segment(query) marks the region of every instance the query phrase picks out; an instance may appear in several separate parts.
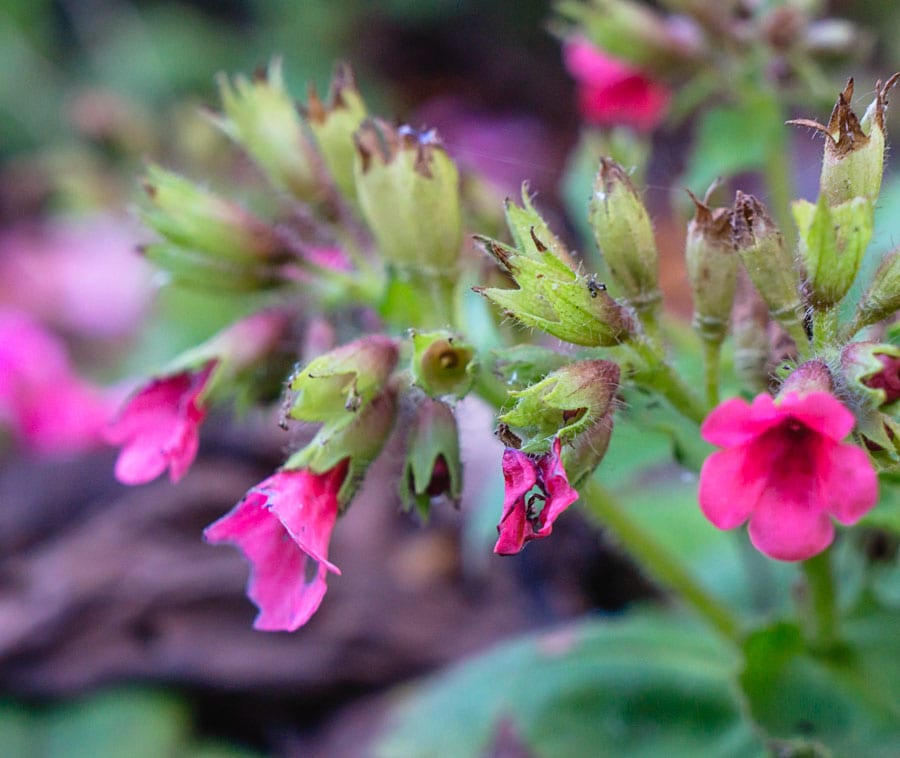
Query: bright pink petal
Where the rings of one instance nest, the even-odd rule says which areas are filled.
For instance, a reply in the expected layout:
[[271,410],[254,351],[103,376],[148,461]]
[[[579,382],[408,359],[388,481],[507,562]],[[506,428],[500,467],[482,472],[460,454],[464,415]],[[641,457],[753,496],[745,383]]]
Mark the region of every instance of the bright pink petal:
[[826,463],[827,473],[823,483],[828,512],[840,522],[846,525],[854,524],[874,507],[878,500],[878,479],[869,456],[861,448],[848,444],[834,444],[830,452],[830,460]]
[[718,528],[726,530],[734,528],[746,521],[759,499],[765,480],[748,478],[746,473],[747,465],[747,452],[745,447],[737,447],[715,453],[709,456],[701,468],[698,498],[701,509],[710,522]]
[[590,43],[583,39],[574,39],[566,44],[563,51],[565,66],[576,80],[597,85],[617,81],[630,76],[636,72],[633,68],[619,60],[606,55]]
[[778,560],[789,561],[805,560],[825,550],[833,542],[834,528],[828,515],[819,504],[821,493],[814,488],[803,500],[796,501],[784,498],[783,493],[773,489],[766,490],[750,518],[748,531],[752,544],[765,555]]
[[527,518],[525,500],[525,495],[537,484],[538,470],[532,457],[513,448],[506,448],[502,461],[505,489],[503,512],[498,527],[499,538],[493,549],[496,554],[509,555],[519,553],[532,530]]
[[579,498],[578,492],[570,486],[566,472],[561,461],[561,441],[556,437],[550,452],[539,459],[539,468],[548,497],[547,501],[539,517],[541,528],[535,533],[534,537],[545,537],[551,535],[553,524],[557,517]]
[[769,428],[779,423],[782,416],[769,395],[761,394],[750,405],[743,398],[733,398],[723,402],[710,412],[701,427],[701,436],[709,443],[723,447],[732,447],[750,442]]
[[839,442],[851,432],[855,423],[854,415],[834,396],[825,392],[817,392],[801,395],[789,392],[779,400],[778,406],[782,412],[789,414],[806,426],[818,433]]

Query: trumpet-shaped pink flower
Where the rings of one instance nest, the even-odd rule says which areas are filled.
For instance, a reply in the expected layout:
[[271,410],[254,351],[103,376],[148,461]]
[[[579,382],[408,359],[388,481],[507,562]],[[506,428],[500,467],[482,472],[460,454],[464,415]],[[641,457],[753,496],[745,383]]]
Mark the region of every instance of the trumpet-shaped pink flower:
[[560,460],[561,442],[556,438],[550,452],[540,455],[529,455],[513,448],[507,448],[504,453],[502,463],[505,485],[505,498],[502,516],[497,528],[499,536],[493,552],[504,556],[519,553],[529,540],[550,536],[555,519],[570,505],[578,499],[578,493],[569,484],[566,472]]
[[590,123],[603,126],[628,125],[642,131],[652,130],[662,121],[671,95],[667,88],[621,60],[610,57],[585,40],[576,38],[565,44],[564,55],[566,67],[576,80],[579,109],[584,119]]
[[209,543],[229,542],[236,544],[252,565],[247,594],[260,610],[253,627],[266,631],[293,631],[305,624],[318,608],[327,589],[326,580],[328,570],[340,575],[340,570],[327,560],[329,540],[339,511],[338,493],[347,474],[349,458],[326,472],[318,475],[304,469],[280,471],[253,488],[231,512],[208,527],[203,534]]
[[197,402],[218,362],[211,359],[196,371],[186,371],[154,380],[133,395],[106,433],[109,443],[123,445],[114,469],[116,477],[123,484],[140,484],[153,480],[168,467],[171,481],[176,482],[186,473],[196,456],[199,445],[199,427],[206,415],[206,409]]
[[115,393],[94,386],[80,377],[71,365],[66,348],[60,339],[36,322],[26,313],[12,309],[0,310],[0,424],[12,432],[13,436],[37,454],[51,456],[75,453],[102,444],[104,428],[114,412],[116,400]]
[[706,517],[719,529],[733,529],[749,519],[749,536],[754,546],[769,557],[787,561],[807,559],[828,547],[835,536],[831,517],[843,524],[854,524],[874,506],[877,500],[877,476],[866,453],[856,445],[841,443],[854,427],[854,415],[827,391],[798,394],[788,392],[777,402],[768,395],[758,395],[751,405],[739,397],[725,401],[712,411],[701,428],[703,438],[724,449],[707,458],[700,473],[699,504]]

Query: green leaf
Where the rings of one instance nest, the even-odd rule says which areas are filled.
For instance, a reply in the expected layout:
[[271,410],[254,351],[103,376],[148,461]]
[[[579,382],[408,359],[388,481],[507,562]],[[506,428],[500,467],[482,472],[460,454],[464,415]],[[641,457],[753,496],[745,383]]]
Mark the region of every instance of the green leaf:
[[846,647],[831,655],[814,655],[805,648],[800,631],[793,625],[780,623],[751,635],[745,645],[746,665],[741,680],[754,720],[775,739],[802,740],[823,746],[837,755],[895,756],[900,740],[900,662],[900,613],[878,610],[847,620],[841,628]]
[[393,758],[439,756],[470,757],[486,755],[501,729],[539,756],[625,755],[630,756],[763,756],[763,746],[745,721],[731,681],[738,665],[737,653],[702,628],[673,615],[646,613],[619,620],[583,622],[507,644],[406,692],[389,730],[376,747],[376,755]]

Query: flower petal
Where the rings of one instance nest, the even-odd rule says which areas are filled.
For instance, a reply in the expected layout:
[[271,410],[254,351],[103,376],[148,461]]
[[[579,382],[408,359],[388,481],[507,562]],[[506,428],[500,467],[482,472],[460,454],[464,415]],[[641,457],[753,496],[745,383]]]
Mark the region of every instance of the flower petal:
[[789,414],[811,429],[837,442],[843,440],[853,428],[855,421],[853,414],[834,396],[826,392],[815,392],[802,395],[794,393],[787,393],[779,400],[778,407],[782,412]]
[[720,529],[732,529],[743,523],[750,515],[760,496],[765,480],[747,478],[746,468],[747,447],[736,447],[714,453],[707,458],[701,470],[698,497],[701,509],[708,520]]
[[878,479],[869,456],[859,447],[849,444],[839,444],[832,447],[827,476],[823,483],[828,512],[840,522],[847,525],[855,523],[877,504],[878,498]]
[[761,394],[756,397],[751,405],[741,398],[733,398],[723,402],[710,412],[701,427],[701,435],[707,442],[722,447],[733,447],[746,444],[780,421],[781,415],[768,394]]
[[786,561],[795,561],[807,559],[821,552],[831,544],[834,536],[834,528],[828,515],[820,506],[822,494],[814,487],[807,491],[803,500],[784,499],[783,493],[770,488],[763,493],[749,521],[749,534],[751,542],[761,552],[774,559]]

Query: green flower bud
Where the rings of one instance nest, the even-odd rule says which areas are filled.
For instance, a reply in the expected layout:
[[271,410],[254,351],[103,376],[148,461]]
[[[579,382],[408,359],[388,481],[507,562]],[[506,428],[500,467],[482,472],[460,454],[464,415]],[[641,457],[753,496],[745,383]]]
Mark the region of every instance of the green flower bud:
[[766,391],[768,387],[771,373],[771,360],[772,346],[768,329],[770,321],[768,307],[748,280],[746,272],[739,270],[737,292],[732,321],[732,334],[734,370],[744,387],[755,394]]
[[409,432],[404,472],[400,481],[400,493],[405,509],[410,510],[414,504],[423,519],[428,517],[432,499],[444,495],[457,506],[462,494],[462,468],[457,424],[453,411],[446,403],[423,397],[417,407]]
[[857,275],[866,248],[873,232],[874,214],[871,202],[866,197],[857,197],[830,208],[823,194],[816,205],[803,200],[795,202],[792,207],[800,238],[799,250],[806,274],[811,303],[815,308],[827,308],[839,302],[850,288]]
[[590,205],[589,216],[597,244],[613,278],[629,302],[639,313],[655,308],[660,300],[658,284],[658,252],[651,222],[647,210],[623,168],[610,158],[601,158],[599,171],[596,176]]
[[782,235],[762,204],[753,196],[744,194],[739,191],[736,196],[733,212],[733,241],[751,281],[768,306],[773,317],[783,325],[795,340],[806,339],[802,324],[804,310],[798,290],[799,279],[791,253],[786,246]]
[[397,268],[454,277],[462,242],[462,229],[458,172],[434,131],[419,134],[406,125],[396,129],[382,120],[369,118],[355,135],[357,154],[354,168],[358,201],[364,217],[378,244],[383,257]]
[[240,206],[207,190],[180,176],[156,166],[150,166],[144,184],[151,206],[142,212],[142,218],[147,225],[174,245],[208,255],[211,259],[233,264],[250,266],[267,261],[279,261],[287,258],[286,251],[273,228]]
[[738,261],[734,248],[732,230],[733,211],[729,208],[711,208],[689,193],[695,205],[695,215],[688,225],[686,243],[686,264],[694,302],[693,326],[704,341],[715,344],[721,343],[727,334],[736,287]]
[[260,263],[256,265],[242,265],[225,261],[212,259],[209,255],[169,243],[156,243],[140,247],[138,252],[166,272],[169,278],[169,283],[186,288],[219,294],[228,293],[247,293],[276,288],[286,282],[277,267]]
[[895,249],[886,256],[877,270],[868,291],[861,299],[856,313],[848,332],[851,336],[865,327],[876,323],[895,314],[900,308],[900,250]]
[[521,431],[525,440],[520,449],[527,453],[546,451],[549,442],[557,436],[564,441],[573,439],[603,419],[613,403],[620,376],[620,368],[614,363],[604,360],[577,361],[553,372],[537,383],[523,390],[509,393],[517,402],[512,409],[497,418],[503,424]]
[[397,413],[396,393],[393,388],[387,387],[368,401],[358,412],[351,415],[348,422],[339,425],[325,424],[307,446],[292,455],[285,464],[287,469],[307,468],[314,473],[323,473],[331,469],[343,460],[349,458],[348,475],[338,493],[338,500],[343,505],[348,503],[358,488],[369,466],[382,449],[392,429]]
[[845,88],[839,95],[827,125],[806,119],[793,120],[788,123],[810,127],[823,133],[826,137],[822,169],[820,179],[820,189],[830,206],[838,205],[855,197],[864,197],[874,203],[879,195],[883,171],[885,145],[884,116],[887,103],[887,93],[900,78],[900,74],[895,74],[884,84],[876,82],[876,96],[860,121],[850,106],[854,88],[853,78],[849,79]]
[[336,65],[326,105],[322,103],[314,87],[310,85],[305,112],[306,119],[327,168],[339,189],[346,198],[355,199],[356,189],[353,169],[355,152],[353,136],[367,116],[366,106],[357,88],[353,71],[347,62]]
[[580,275],[545,246],[541,240],[533,236],[533,247],[520,251],[489,239],[476,239],[514,279],[519,289],[485,288],[474,288],[503,309],[506,314],[515,318],[527,326],[540,329],[564,341],[585,346],[612,346],[629,340],[635,333],[635,323],[628,311],[607,294],[605,285],[596,281],[595,277]]
[[467,394],[474,380],[474,348],[448,332],[413,333],[412,337],[414,352],[412,363],[412,373],[414,383],[432,397],[453,395],[459,398]]
[[397,363],[399,352],[397,342],[383,335],[370,335],[354,342],[344,345],[314,359],[305,367],[294,374],[289,383],[290,390],[296,393],[289,414],[291,418],[311,422],[324,422],[331,426],[343,426],[353,419],[359,412],[386,384]]
[[266,70],[251,81],[239,75],[232,84],[224,75],[218,79],[224,114],[214,121],[228,136],[245,149],[274,185],[305,201],[318,197],[322,190],[319,174],[318,156],[292,99],[284,86],[280,59],[275,58]]
[[561,459],[568,476],[569,483],[573,488],[578,489],[598,467],[606,453],[610,442],[613,430],[615,403],[610,403],[605,412],[596,422],[574,438],[562,451]]

